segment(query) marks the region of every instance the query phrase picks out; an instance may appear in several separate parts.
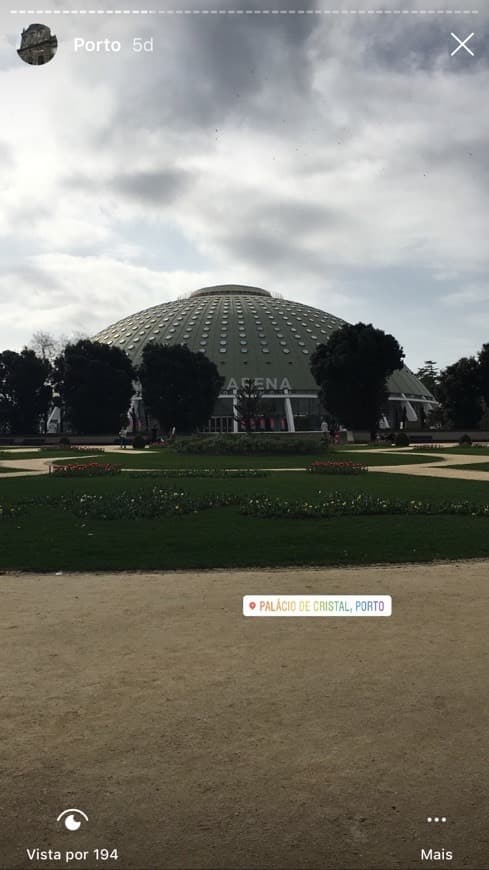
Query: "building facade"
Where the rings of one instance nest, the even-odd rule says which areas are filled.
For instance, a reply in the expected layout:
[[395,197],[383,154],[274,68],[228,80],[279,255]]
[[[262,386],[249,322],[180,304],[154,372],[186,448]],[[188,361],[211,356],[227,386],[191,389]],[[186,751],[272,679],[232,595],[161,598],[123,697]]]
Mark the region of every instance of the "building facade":
[[[193,351],[201,351],[216,364],[224,384],[207,427],[212,432],[238,432],[236,417],[236,391],[245,380],[253,378],[263,392],[260,415],[254,422],[255,429],[274,431],[319,430],[322,412],[318,396],[318,387],[310,371],[310,359],[318,345],[326,342],[334,331],[346,322],[319,309],[276,296],[261,288],[238,285],[220,285],[197,290],[187,298],[161,304],[125,318],[97,334],[94,339],[125,350],[136,366],[141,362],[142,350],[148,341],[170,344],[185,344]],[[405,365],[388,379],[389,398],[382,424],[385,428],[398,428],[401,422],[420,423],[424,414],[437,404],[433,396]],[[136,389],[131,410],[135,428],[149,429],[153,422],[147,419],[140,390]]]
[[55,56],[57,49],[57,37],[51,34],[50,28],[45,25],[39,24],[31,24],[28,28],[23,30],[21,36],[21,44],[17,52],[21,59],[27,63],[33,65],[42,65],[50,61]]

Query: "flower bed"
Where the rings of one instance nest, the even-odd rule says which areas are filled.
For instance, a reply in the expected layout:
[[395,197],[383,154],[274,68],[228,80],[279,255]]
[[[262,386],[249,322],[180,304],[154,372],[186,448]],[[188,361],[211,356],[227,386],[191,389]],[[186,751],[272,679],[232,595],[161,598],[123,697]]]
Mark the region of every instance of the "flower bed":
[[14,506],[5,504],[0,504],[0,521],[10,519],[16,518],[20,512],[20,508],[18,506]]
[[91,447],[83,445],[72,445],[54,444],[52,445],[46,445],[40,448],[41,452],[46,451],[56,451],[72,453],[84,453],[92,455],[95,454],[103,454],[106,450],[103,448],[95,447]]
[[[413,449],[416,451],[435,450],[441,450],[445,449],[452,453],[452,445],[448,445],[445,443],[439,442],[441,443],[430,443],[422,445],[418,444],[414,445]],[[457,442],[456,447],[485,448],[489,448],[489,442],[473,442],[470,444]]]
[[261,478],[269,476],[270,472],[260,469],[221,469],[217,468],[213,469],[195,468],[178,468],[176,469],[165,469],[150,471],[131,472],[131,478],[146,478],[150,477],[177,478],[206,478],[213,479],[236,478]]
[[322,474],[351,475],[355,475],[367,472],[367,467],[365,464],[350,462],[352,461],[316,461],[307,467],[307,472]]
[[[149,519],[195,513],[208,509],[233,505],[239,506],[241,514],[259,518],[316,519],[349,516],[388,515],[460,515],[470,517],[489,517],[489,504],[474,504],[466,501],[434,503],[419,500],[395,499],[371,495],[362,492],[351,494],[340,492],[316,492],[321,498],[316,501],[290,501],[263,495],[245,496],[234,493],[208,493],[196,496],[175,488],[154,488],[150,490],[145,489],[115,494],[72,493],[62,497],[51,495],[25,501],[23,505],[32,504],[57,507],[62,506],[79,517],[86,519],[118,520],[123,519]],[[9,510],[17,511],[17,507]]]
[[63,499],[63,503],[76,515],[83,518],[112,520],[127,519],[150,519],[165,516],[173,516],[199,512],[206,509],[234,504],[240,501],[240,497],[232,494],[207,494],[199,497],[195,497],[187,493],[170,489],[153,488],[150,492],[146,489],[140,491],[128,492],[124,491],[116,495],[74,494],[68,498]]
[[326,452],[328,448],[320,438],[306,438],[291,434],[279,435],[254,434],[234,434],[203,436],[194,436],[178,439],[174,445],[175,452],[183,454],[214,455],[267,455],[318,454]]
[[246,499],[240,511],[246,515],[267,518],[325,518],[341,516],[380,515],[410,515],[414,514],[425,515],[460,515],[478,517],[489,517],[489,504],[482,505],[465,502],[451,502],[434,504],[417,500],[393,499],[370,495],[366,493],[348,494],[340,492],[327,493],[319,502],[290,502],[286,500],[261,496]]
[[58,477],[84,477],[107,476],[112,476],[121,473],[122,468],[121,466],[108,463],[97,463],[76,464],[59,464],[50,466],[50,473]]
[[84,446],[71,446],[70,451],[89,454],[92,455],[106,453],[104,448]]

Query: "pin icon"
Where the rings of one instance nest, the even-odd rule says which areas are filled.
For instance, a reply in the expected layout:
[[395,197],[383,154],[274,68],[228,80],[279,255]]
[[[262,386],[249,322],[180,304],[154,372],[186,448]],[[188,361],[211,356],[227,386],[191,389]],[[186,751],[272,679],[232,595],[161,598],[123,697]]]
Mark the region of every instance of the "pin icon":
[[249,604],[250,609],[254,610],[256,605],[257,604],[253,601],[252,600]]

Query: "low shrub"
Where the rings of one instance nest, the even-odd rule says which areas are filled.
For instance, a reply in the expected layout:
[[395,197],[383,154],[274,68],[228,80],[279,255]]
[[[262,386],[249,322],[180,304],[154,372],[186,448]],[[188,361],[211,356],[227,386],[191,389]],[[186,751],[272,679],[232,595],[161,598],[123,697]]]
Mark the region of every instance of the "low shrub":
[[363,464],[347,461],[343,462],[337,461],[316,461],[307,467],[307,471],[312,473],[321,474],[351,475],[355,475],[368,472],[367,466]]
[[435,442],[430,443],[418,444],[417,443],[413,445],[413,451],[425,452],[431,450],[440,450],[445,446],[441,443]]
[[0,504],[0,521],[5,520],[12,519],[17,517],[20,511],[20,507],[4,504]]
[[111,476],[116,475],[121,473],[122,467],[111,463],[97,463],[76,464],[61,464],[50,466],[50,472],[57,477],[88,477]]
[[59,439],[59,445],[62,446],[69,446],[71,445],[71,441],[69,437],[65,436],[64,436]]
[[59,450],[60,452],[81,453],[87,453],[91,455],[96,454],[101,454],[105,452],[104,448],[91,447],[82,445],[71,445],[68,439],[68,443],[65,448],[61,443],[50,445],[41,446],[41,451],[54,451]]
[[270,472],[260,469],[222,469],[185,468],[181,469],[163,469],[151,471],[138,471],[131,472],[131,479],[142,477],[176,478],[206,478],[213,479],[236,478],[261,478],[269,476]]
[[400,432],[396,433],[394,440],[394,445],[397,447],[406,447],[410,445],[410,440],[406,432],[401,430]]
[[200,512],[206,509],[239,503],[241,497],[231,494],[222,493],[216,494],[211,493],[196,497],[185,492],[172,489],[162,489],[154,487],[151,491],[145,490],[129,492],[124,491],[116,495],[74,494],[64,500],[65,505],[77,516],[88,519],[118,520],[123,519],[150,519],[166,516],[174,516]]
[[113,494],[72,493],[68,496],[51,495],[24,502],[15,507],[15,512],[30,504],[58,507],[60,505],[82,519],[110,520],[131,519],[150,519],[196,513],[204,510],[234,505],[239,507],[242,515],[268,519],[325,519],[344,516],[393,515],[458,515],[470,517],[489,517],[489,504],[474,504],[465,501],[457,502],[429,503],[421,500],[395,499],[372,495],[362,492],[347,494],[343,492],[316,492],[321,498],[316,501],[290,501],[277,497],[273,498],[265,495],[244,496],[236,493],[207,493],[197,496],[173,487],[166,488],[155,487],[151,490],[145,489]]
[[460,437],[458,442],[459,446],[471,446],[472,444],[472,440],[470,436],[466,433]]
[[416,500],[394,499],[370,495],[366,493],[348,494],[341,492],[325,493],[321,501],[315,502],[289,501],[279,498],[261,496],[245,499],[240,512],[246,515],[265,518],[327,518],[341,516],[382,515],[441,515],[446,514],[479,517],[489,517],[489,504],[482,505],[465,502],[451,502],[436,504]]
[[134,438],[132,443],[132,447],[135,449],[144,449],[146,446],[146,440],[143,435],[137,434]]
[[320,437],[314,438],[303,438],[292,435],[263,435],[258,434],[247,434],[200,436],[194,436],[180,439],[175,442],[175,449],[177,453],[203,455],[241,455],[294,454],[315,454],[324,452],[329,448]]

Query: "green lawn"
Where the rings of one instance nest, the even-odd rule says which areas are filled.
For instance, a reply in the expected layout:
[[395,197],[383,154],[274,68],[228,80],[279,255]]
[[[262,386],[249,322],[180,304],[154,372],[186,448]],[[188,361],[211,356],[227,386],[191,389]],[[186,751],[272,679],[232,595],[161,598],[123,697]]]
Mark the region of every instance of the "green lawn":
[[[222,507],[183,516],[148,520],[83,520],[57,505],[30,504],[16,519],[0,521],[0,570],[136,570],[299,565],[358,564],[419,561],[448,558],[489,557],[489,519],[458,516],[412,516],[342,517],[326,520],[263,519],[241,515],[238,507]],[[171,480],[126,475],[109,478],[72,479],[47,477],[4,479],[0,484],[0,502],[13,504],[49,494],[56,496],[72,493],[114,493],[170,486],[196,495],[211,492],[265,493],[290,499],[321,500],[320,491],[337,490],[346,493],[364,491],[372,494],[434,501],[461,500],[489,503],[488,483],[379,474],[359,477],[314,476],[299,472],[292,474],[275,474],[259,479]]]
[[97,462],[119,464],[125,468],[155,469],[162,468],[303,468],[315,461],[349,461],[371,465],[421,464],[419,463],[442,461],[439,456],[424,457],[407,453],[381,453],[339,450],[309,455],[298,454],[288,455],[247,456],[237,455],[198,455],[180,454],[170,449],[147,449],[140,451],[129,448],[91,458],[78,455],[70,458],[74,465],[86,462]]
[[475,463],[459,465],[451,465],[450,468],[458,469],[468,471],[475,471],[473,470],[480,471],[489,472],[489,462],[484,463]]
[[0,460],[5,461],[23,459],[74,459],[83,458],[90,455],[88,451],[71,451],[68,449],[50,449],[43,450],[35,449],[28,451],[21,448],[13,448],[6,450],[0,450]]
[[0,464],[0,474],[2,473],[6,473],[22,471],[23,469],[6,466],[1,466]]
[[477,456],[489,456],[489,447],[474,447],[468,446],[446,447],[429,447],[420,445],[412,447],[414,451],[424,451],[427,453],[441,453]]

